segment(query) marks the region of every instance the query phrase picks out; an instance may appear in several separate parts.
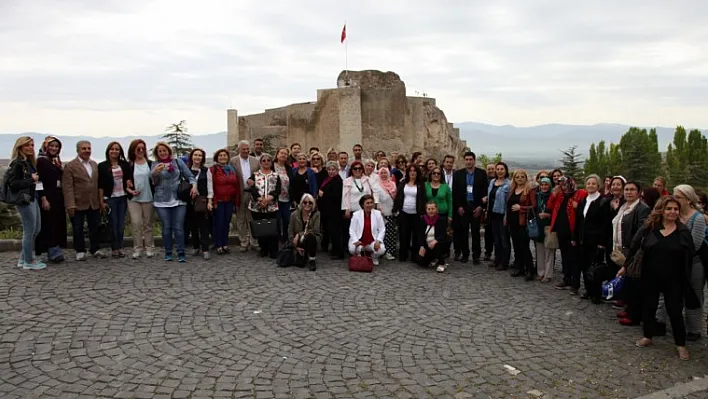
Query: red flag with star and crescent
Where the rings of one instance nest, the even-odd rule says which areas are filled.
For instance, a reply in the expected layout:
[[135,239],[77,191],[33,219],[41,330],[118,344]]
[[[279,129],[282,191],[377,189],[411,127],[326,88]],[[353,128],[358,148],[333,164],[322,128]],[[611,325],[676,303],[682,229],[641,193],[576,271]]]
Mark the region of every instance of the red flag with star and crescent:
[[341,34],[340,43],[344,43],[344,42],[346,38],[346,24],[344,24]]

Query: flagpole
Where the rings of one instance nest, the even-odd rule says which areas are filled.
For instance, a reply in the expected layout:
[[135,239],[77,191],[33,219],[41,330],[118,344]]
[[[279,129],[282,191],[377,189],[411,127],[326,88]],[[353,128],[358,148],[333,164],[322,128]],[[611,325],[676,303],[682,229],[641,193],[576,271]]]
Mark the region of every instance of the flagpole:
[[[347,41],[345,37],[345,78],[348,82],[348,39]],[[346,19],[344,25],[346,29]]]

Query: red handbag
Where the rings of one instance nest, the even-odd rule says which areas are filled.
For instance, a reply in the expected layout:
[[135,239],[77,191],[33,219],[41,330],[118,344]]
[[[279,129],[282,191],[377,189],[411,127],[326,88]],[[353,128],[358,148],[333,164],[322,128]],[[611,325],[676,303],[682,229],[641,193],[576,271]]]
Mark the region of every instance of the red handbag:
[[348,267],[349,271],[360,272],[373,272],[373,261],[371,257],[363,255],[355,250],[355,255],[352,255],[348,260]]

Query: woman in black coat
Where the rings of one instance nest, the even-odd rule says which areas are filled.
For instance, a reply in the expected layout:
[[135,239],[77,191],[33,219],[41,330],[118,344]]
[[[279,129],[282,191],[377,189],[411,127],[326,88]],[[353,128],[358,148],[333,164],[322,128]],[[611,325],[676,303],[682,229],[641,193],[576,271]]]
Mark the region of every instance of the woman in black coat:
[[418,263],[422,266],[433,266],[437,265],[437,272],[443,273],[446,269],[445,254],[448,240],[447,231],[447,216],[439,216],[437,204],[431,201],[426,204],[426,213],[420,220],[417,228],[418,248]]
[[98,181],[99,195],[102,200],[101,205],[101,210],[108,213],[112,234],[111,240],[112,256],[115,258],[126,256],[123,251],[125,223],[127,212],[128,179],[130,166],[126,158],[122,147],[119,143],[114,141],[108,144],[105,154],[106,159],[98,164]]
[[43,143],[37,157],[37,171],[41,185],[37,190],[40,201],[41,230],[35,241],[35,254],[39,256],[46,251],[48,261],[54,263],[62,262],[64,258],[63,249],[67,247],[67,228],[65,204],[61,185],[63,173],[63,167],[60,157],[60,153],[62,146],[61,142],[54,136],[48,136]]
[[609,199],[602,196],[600,189],[600,177],[596,175],[591,175],[586,178],[585,187],[588,194],[579,204],[576,215],[576,224],[573,234],[571,244],[579,248],[579,262],[576,263],[571,280],[571,289],[573,294],[577,294],[580,286],[580,278],[582,274],[586,291],[581,298],[586,299],[590,298],[594,304],[602,304],[601,293],[601,287],[602,281],[611,278],[611,275],[592,275],[592,282],[588,277],[588,270],[594,263],[605,263],[605,246],[608,239],[606,235],[606,226],[611,222],[606,203]]
[[327,250],[330,242],[332,246],[331,255],[333,259],[344,259],[344,238],[342,236],[342,227],[344,223],[341,205],[343,189],[343,183],[342,179],[339,175],[339,167],[336,161],[328,161],[326,165],[327,177],[319,184],[318,197],[317,201],[320,214],[323,233],[322,244],[323,250]]
[[407,167],[404,181],[399,184],[397,190],[393,208],[393,214],[398,213],[399,249],[399,261],[403,262],[407,261],[410,253],[412,259],[416,259],[418,252],[416,249],[418,242],[418,232],[419,220],[425,212],[426,196],[425,186],[420,170],[417,166],[413,164]]

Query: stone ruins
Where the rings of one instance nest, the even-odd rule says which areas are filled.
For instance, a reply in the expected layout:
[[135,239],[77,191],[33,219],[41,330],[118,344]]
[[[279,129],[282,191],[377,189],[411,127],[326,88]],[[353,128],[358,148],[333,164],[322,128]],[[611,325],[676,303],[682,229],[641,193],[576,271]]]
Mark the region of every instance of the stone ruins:
[[453,154],[459,161],[466,148],[466,142],[459,137],[459,129],[449,123],[443,111],[437,108],[435,98],[407,96],[405,84],[395,72],[367,71],[342,71],[337,80],[337,88],[317,90],[317,101],[290,105],[266,110],[262,113],[239,117],[236,109],[227,110],[228,140],[229,149],[234,147],[240,139],[252,141],[257,138],[263,138],[273,147],[299,142],[304,152],[315,145],[324,153],[329,147],[350,152],[354,144],[361,143],[366,156],[372,156],[375,151],[382,150],[388,154],[392,151],[409,155],[416,151],[441,160],[444,154]]

